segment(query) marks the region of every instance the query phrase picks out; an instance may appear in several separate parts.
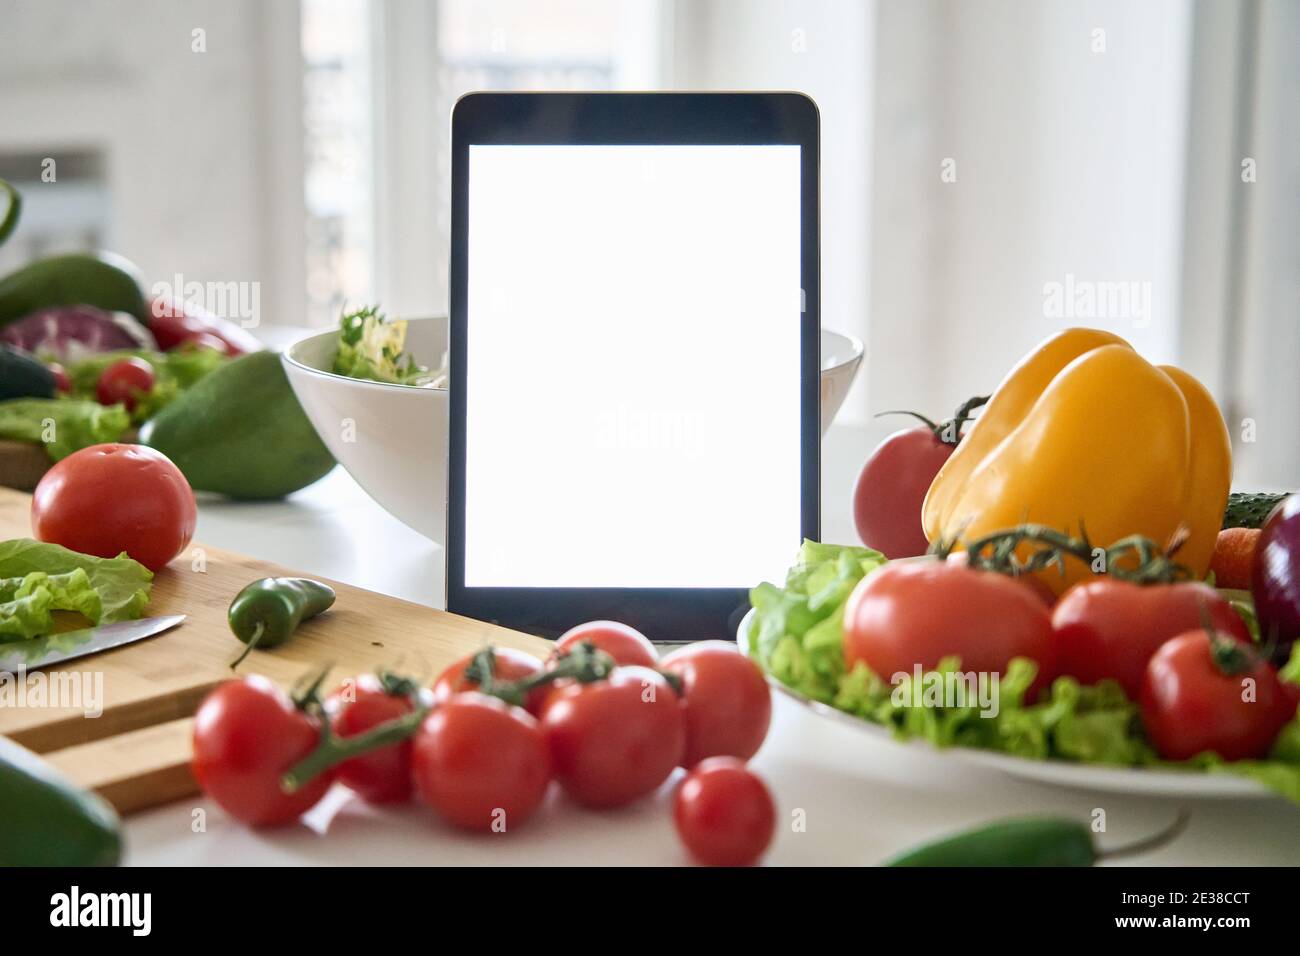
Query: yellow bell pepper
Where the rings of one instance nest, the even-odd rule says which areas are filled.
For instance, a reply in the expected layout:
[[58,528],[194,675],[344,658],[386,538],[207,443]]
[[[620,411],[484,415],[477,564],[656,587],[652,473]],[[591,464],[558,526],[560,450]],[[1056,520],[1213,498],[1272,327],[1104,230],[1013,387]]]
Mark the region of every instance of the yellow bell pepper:
[[[1048,339],[1010,372],[932,483],[923,506],[922,525],[929,541],[957,536],[966,541],[1026,523],[1038,523],[1079,536],[1084,530],[1092,544],[1103,548],[1131,535],[1145,535],[1163,548],[1183,525],[1189,534],[1174,557],[1200,577],[1206,573],[1221,523],[1231,480],[1231,450],[1226,426],[1214,399],[1198,381],[1177,367],[1150,365],[1117,335],[1094,329],[1068,329]],[[1064,576],[1049,568],[1041,577],[1058,593],[1093,574],[1090,564],[1067,557]]]

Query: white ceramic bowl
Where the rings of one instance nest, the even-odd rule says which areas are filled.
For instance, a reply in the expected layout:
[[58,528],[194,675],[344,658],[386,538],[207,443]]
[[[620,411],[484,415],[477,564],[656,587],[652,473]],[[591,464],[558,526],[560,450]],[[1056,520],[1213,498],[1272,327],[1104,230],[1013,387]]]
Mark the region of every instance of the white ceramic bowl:
[[[401,521],[441,545],[445,540],[447,396],[447,390],[369,382],[331,373],[337,340],[336,328],[299,339],[283,353],[283,362],[291,385],[310,420],[333,455],[374,500]],[[862,359],[863,345],[857,339],[823,329],[821,333],[821,427],[823,435],[842,403]],[[444,317],[409,319],[406,346],[419,363],[434,366],[439,364],[447,346],[448,323]]]

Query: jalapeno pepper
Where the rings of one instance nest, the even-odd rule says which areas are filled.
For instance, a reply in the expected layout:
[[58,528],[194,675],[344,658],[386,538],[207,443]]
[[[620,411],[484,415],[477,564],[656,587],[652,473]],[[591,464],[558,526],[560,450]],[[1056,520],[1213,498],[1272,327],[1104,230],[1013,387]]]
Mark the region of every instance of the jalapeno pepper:
[[311,618],[332,606],[336,596],[334,590],[325,584],[305,578],[270,577],[257,580],[246,586],[233,600],[228,611],[229,626],[236,637],[248,646],[231,665],[232,669],[238,666],[254,647],[268,648],[281,645],[290,638],[302,621]]
[[1107,850],[1100,849],[1094,844],[1089,826],[1073,820],[1053,818],[1028,818],[1003,821],[971,830],[910,850],[891,860],[888,865],[896,867],[998,867],[1091,866],[1100,860],[1146,852],[1164,845],[1176,837],[1187,824],[1188,814],[1181,810],[1178,817],[1166,830],[1137,842]]

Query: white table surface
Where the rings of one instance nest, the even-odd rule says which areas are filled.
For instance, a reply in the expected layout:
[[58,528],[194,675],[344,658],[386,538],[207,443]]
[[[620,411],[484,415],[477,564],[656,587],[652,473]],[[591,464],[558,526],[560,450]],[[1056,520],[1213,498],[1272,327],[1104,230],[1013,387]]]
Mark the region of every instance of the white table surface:
[[[920,841],[1005,816],[1060,813],[1087,822],[1096,807],[1106,810],[1107,831],[1098,842],[1116,846],[1156,831],[1172,819],[1177,805],[1167,800],[1060,789],[1013,779],[991,770],[967,766],[927,749],[882,741],[817,717],[778,693],[769,737],[752,764],[766,779],[779,804],[778,834],[766,860],[771,864],[869,865]],[[375,811],[338,787],[299,824],[271,831],[252,831],[233,821],[209,801],[197,797],[131,817],[127,824],[128,861],[134,865],[324,864],[665,865],[687,863],[669,819],[671,780],[659,793],[630,808],[603,813],[579,809],[553,790],[547,805],[520,831],[486,837],[454,832],[421,806]],[[201,502],[197,540],[431,606],[442,604],[442,555],[437,547],[379,509],[341,469],[281,503]],[[1245,803],[1222,800],[1194,801],[1190,827],[1174,845],[1130,862],[1159,865],[1295,865],[1300,847],[1300,810],[1278,798]],[[883,428],[836,426],[824,441],[823,539],[853,541],[848,496],[855,472]]]

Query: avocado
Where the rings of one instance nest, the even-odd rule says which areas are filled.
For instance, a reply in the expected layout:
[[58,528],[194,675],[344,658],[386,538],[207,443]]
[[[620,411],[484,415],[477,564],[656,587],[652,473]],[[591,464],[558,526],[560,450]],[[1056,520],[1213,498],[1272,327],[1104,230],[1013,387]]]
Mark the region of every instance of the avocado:
[[239,357],[204,377],[159,412],[141,430],[140,441],[168,456],[180,469],[195,490],[216,492],[238,499],[279,498],[314,482],[334,468],[334,459],[307,418],[291,388],[277,352],[259,351]]
[[56,378],[49,368],[26,353],[0,343],[0,400],[27,397],[53,398],[56,388]]
[[0,280],[0,326],[43,308],[66,305],[90,305],[109,311],[125,311],[147,325],[148,312],[139,271],[128,260],[110,253],[88,254],[76,253],[37,259]]

